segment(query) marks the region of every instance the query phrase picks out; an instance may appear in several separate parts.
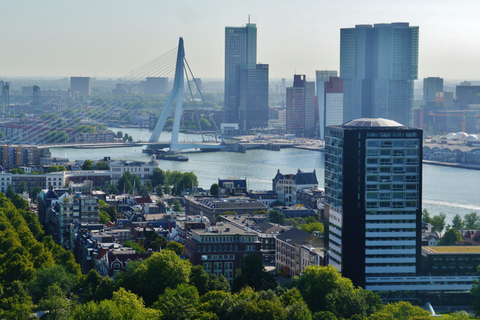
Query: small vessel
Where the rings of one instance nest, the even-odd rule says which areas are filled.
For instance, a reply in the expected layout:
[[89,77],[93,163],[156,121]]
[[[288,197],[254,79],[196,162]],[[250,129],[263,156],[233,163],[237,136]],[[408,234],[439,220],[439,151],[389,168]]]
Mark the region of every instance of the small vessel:
[[156,159],[159,160],[179,161],[187,161],[189,160],[188,157],[187,157],[180,155],[175,154],[171,155],[163,154],[158,154],[157,156],[156,154]]

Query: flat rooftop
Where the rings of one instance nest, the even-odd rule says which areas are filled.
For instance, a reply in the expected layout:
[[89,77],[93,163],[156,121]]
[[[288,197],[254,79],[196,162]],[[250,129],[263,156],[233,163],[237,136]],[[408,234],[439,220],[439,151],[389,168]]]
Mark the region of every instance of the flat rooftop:
[[442,253],[448,254],[455,253],[480,253],[480,246],[438,246],[434,247],[422,247],[423,251],[434,254],[437,253],[443,254]]

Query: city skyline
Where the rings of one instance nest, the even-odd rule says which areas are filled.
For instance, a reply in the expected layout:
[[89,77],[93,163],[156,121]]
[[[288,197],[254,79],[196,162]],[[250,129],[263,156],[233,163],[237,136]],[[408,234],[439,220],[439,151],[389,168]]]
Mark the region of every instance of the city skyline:
[[224,31],[226,26],[238,26],[247,24],[250,13],[251,23],[255,23],[259,29],[257,59],[258,63],[270,63],[270,79],[289,78],[295,73],[307,75],[307,80],[313,80],[315,70],[339,70],[340,29],[353,27],[360,24],[407,22],[420,28],[419,51],[419,79],[437,76],[447,79],[468,80],[476,79],[480,69],[475,59],[480,51],[479,41],[464,30],[475,30],[479,25],[475,14],[480,4],[468,0],[455,8],[447,1],[427,2],[401,1],[394,4],[380,1],[372,1],[365,3],[342,1],[334,3],[306,1],[301,5],[284,1],[245,2],[239,3],[234,2],[204,1],[201,8],[189,2],[165,3],[146,1],[141,4],[127,1],[98,3],[93,1],[73,3],[48,0],[40,3],[21,1],[3,3],[0,26],[5,30],[2,46],[0,77],[52,77],[87,76],[103,78],[119,77],[174,48],[180,36],[185,38],[186,57],[197,75],[203,78],[223,78]]

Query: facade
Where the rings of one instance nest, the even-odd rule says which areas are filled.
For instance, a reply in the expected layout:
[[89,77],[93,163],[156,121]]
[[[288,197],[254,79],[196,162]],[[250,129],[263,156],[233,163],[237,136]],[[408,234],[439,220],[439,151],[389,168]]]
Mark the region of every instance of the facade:
[[188,215],[192,215],[205,216],[214,221],[216,217],[228,211],[237,213],[238,214],[252,214],[259,211],[267,211],[268,207],[264,204],[256,201],[248,197],[232,197],[224,198],[198,197],[184,196],[185,206],[185,213]]
[[238,111],[238,117],[239,129],[243,131],[256,128],[264,128],[268,126],[268,91],[269,69],[268,64],[242,64],[237,66],[237,77],[236,108]]
[[480,86],[464,85],[457,85],[456,88],[456,104],[458,109],[468,109],[472,105],[480,105]]
[[243,257],[249,254],[257,254],[261,259],[261,245],[257,233],[245,230],[228,223],[224,222],[212,227],[190,230],[191,237],[187,237],[185,241],[185,255],[193,265],[202,265],[207,274],[223,275],[230,284],[233,279],[236,270],[240,268]]
[[311,188],[317,189],[318,185],[318,180],[316,176],[316,171],[310,172],[303,172],[299,170],[296,174],[281,174],[279,169],[276,175],[272,181],[272,189],[277,195],[278,200],[288,206],[297,204],[297,191],[304,189]]
[[325,122],[325,126],[335,125],[339,125],[343,123],[343,80],[338,77],[332,77],[325,83],[324,94],[324,99],[325,103],[324,108],[325,112],[324,116]]
[[[337,71],[321,70],[316,70],[316,84],[317,106],[319,118],[319,138],[323,140],[324,139],[325,117],[325,82],[328,82],[330,79],[330,77],[337,77]],[[343,122],[343,117],[342,120]]]
[[80,95],[87,96],[91,94],[91,77],[71,77],[70,80],[70,90],[72,94],[72,96]]
[[168,92],[168,78],[166,77],[146,77],[145,88],[145,93],[148,94],[167,94]]
[[337,268],[346,277],[350,278],[355,286],[365,287],[367,277],[391,277],[414,276],[420,272],[422,226],[421,221],[422,177],[422,130],[405,127],[394,121],[382,119],[357,119],[338,126],[327,127],[325,147],[325,232],[328,237],[329,263]]
[[423,79],[423,101],[428,102],[435,102],[436,100],[436,96],[437,92],[443,92],[443,80],[445,79],[438,77],[429,77]]
[[281,271],[284,276],[291,276],[300,275],[307,266],[314,265],[325,266],[324,253],[324,239],[298,229],[293,228],[276,236],[275,254],[276,252],[275,263],[276,268]]
[[238,123],[239,121],[238,115],[237,94],[237,69],[241,65],[256,65],[256,60],[257,30],[255,24],[248,23],[245,27],[225,27],[225,87],[224,94],[225,116],[225,123]]
[[418,71],[418,43],[419,31],[418,27],[410,27],[408,23],[394,23],[390,24],[358,25],[353,28],[341,29],[340,60],[340,76],[344,82],[344,122],[360,118],[384,118],[393,120],[406,125],[411,125],[412,121],[413,95],[413,87]]
[[125,172],[129,172],[130,174],[138,176],[143,185],[147,180],[150,180],[154,169],[158,167],[158,162],[153,154],[151,161],[147,162],[139,161],[113,161],[109,164],[111,173],[111,183],[118,183],[119,180]]
[[315,121],[316,118],[315,113],[315,83],[306,81],[306,75],[294,75],[294,81],[293,86],[286,89],[286,127],[287,133],[297,133],[301,134],[314,132],[316,126]]

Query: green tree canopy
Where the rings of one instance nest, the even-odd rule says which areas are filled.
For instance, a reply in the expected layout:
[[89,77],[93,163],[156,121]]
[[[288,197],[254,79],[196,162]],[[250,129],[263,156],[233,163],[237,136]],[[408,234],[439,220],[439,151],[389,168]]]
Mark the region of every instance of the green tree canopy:
[[300,228],[301,230],[309,233],[313,233],[314,231],[318,231],[322,233],[324,232],[324,227],[322,223],[318,222],[312,222],[308,223],[305,223],[300,226]]
[[87,159],[88,160],[85,160],[83,165],[82,166],[82,170],[93,170],[93,166],[92,161]]
[[174,241],[170,241],[166,246],[166,249],[174,252],[178,255],[180,256],[183,255],[184,251],[184,246],[180,243]]
[[233,292],[239,292],[243,287],[248,286],[257,290],[266,290],[275,288],[278,284],[272,275],[266,271],[260,258],[257,254],[248,254],[243,257],[242,261],[242,265],[240,269],[236,273],[231,286]]
[[269,213],[269,218],[270,222],[279,224],[283,224],[285,220],[285,216],[284,214],[280,212],[275,210],[271,210]]
[[465,224],[463,220],[459,214],[455,214],[455,215],[452,221],[452,228],[459,230],[463,229],[465,228]]
[[8,173],[15,174],[25,174],[25,171],[23,169],[19,168],[14,168],[10,170],[9,169]]
[[454,245],[457,242],[462,240],[462,238],[459,232],[455,229],[452,228],[448,230],[439,241],[437,245],[448,246]]
[[473,213],[467,214],[464,216],[465,228],[468,229],[478,229],[480,226],[480,218],[476,212],[471,212]]
[[210,188],[210,192],[209,190],[210,195],[214,196],[218,196],[219,190],[219,185],[217,183],[213,183]]

